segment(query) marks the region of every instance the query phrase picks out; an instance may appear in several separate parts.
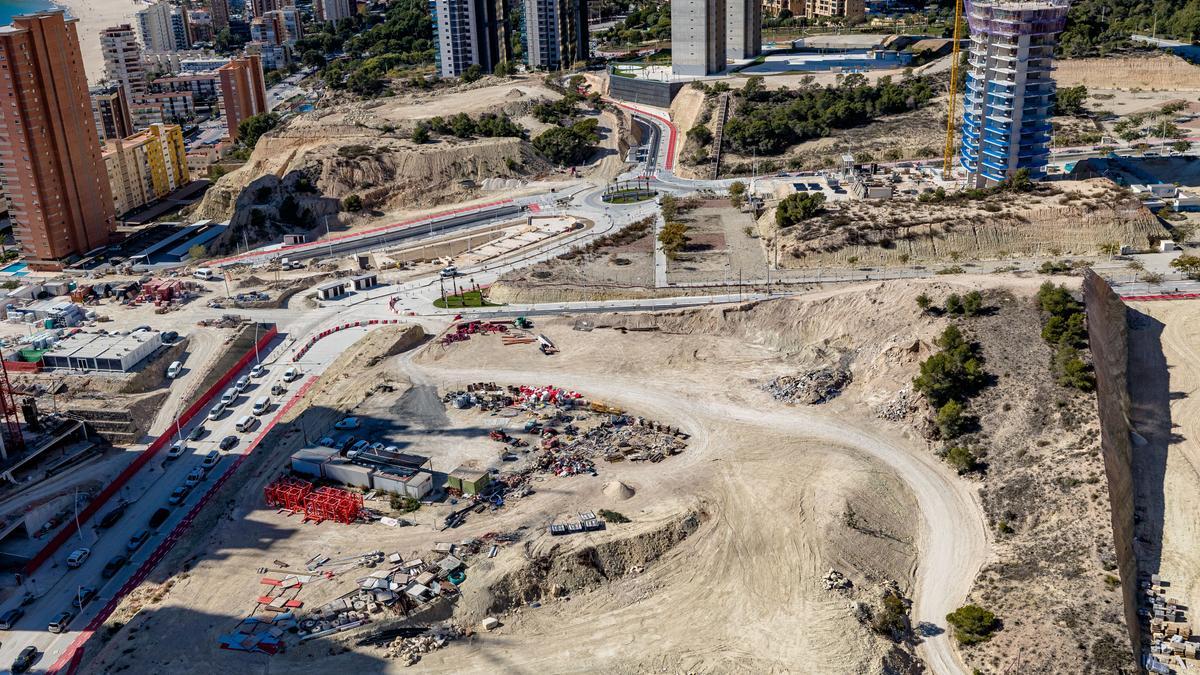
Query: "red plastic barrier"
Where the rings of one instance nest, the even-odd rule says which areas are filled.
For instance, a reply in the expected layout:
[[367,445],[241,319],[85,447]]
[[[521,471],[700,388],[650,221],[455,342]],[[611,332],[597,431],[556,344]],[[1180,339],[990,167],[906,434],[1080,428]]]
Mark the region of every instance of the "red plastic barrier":
[[[171,440],[173,434],[169,431],[156,439],[85,507],[76,520],[82,523],[86,521],[98,512],[113,495],[117,494],[132,477],[153,459],[154,455]],[[258,350],[264,349],[277,334],[277,329],[273,326],[258,342],[256,347],[249,349],[229,371],[209,389],[178,418],[178,425],[184,425],[210,402],[255,356]],[[67,541],[76,534],[76,530],[70,527],[62,527],[26,565],[23,570],[27,576],[31,574],[47,560]],[[173,429],[177,425],[173,424],[168,428]]]
[[1180,293],[1176,294],[1145,295],[1139,296],[1123,296],[1122,299],[1126,301],[1145,301],[1168,300],[1172,300],[1195,299],[1200,298],[1200,293]]

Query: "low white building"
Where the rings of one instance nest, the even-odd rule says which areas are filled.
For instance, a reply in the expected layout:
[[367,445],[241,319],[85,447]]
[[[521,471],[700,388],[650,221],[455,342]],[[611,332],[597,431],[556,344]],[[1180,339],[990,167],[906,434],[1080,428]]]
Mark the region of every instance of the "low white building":
[[42,356],[44,369],[64,369],[117,372],[130,372],[162,346],[161,332],[155,331],[136,331],[126,335],[87,333],[77,333],[60,341]]

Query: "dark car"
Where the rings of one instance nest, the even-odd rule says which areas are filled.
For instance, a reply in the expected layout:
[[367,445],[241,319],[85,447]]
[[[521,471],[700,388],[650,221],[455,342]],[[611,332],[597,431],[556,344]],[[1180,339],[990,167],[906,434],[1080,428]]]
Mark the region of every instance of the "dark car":
[[107,562],[101,573],[101,576],[106,579],[114,576],[120,568],[124,566],[128,561],[127,557],[123,555],[116,555]]
[[72,605],[79,609],[83,608],[97,596],[97,589],[90,587],[82,587],[78,589],[75,597],[72,601]]
[[180,505],[185,500],[192,490],[191,486],[185,484],[176,487],[172,492],[167,502],[171,505]]
[[128,505],[126,501],[121,501],[117,506],[105,514],[98,523],[101,528],[108,528],[115,524],[123,515]]
[[221,450],[228,450],[234,447],[238,442],[238,436],[231,435],[222,439],[219,445]]
[[207,432],[206,428],[202,425],[198,425],[193,428],[189,435],[189,439],[193,440],[197,440],[203,437]]
[[149,520],[149,527],[155,528],[161,525],[169,515],[170,511],[165,508],[159,508],[152,515]]
[[20,608],[14,608],[0,615],[0,630],[11,630],[15,624],[24,614],[24,610]]
[[38,652],[37,648],[33,646],[28,646],[22,650],[14,661],[11,668],[13,673],[22,673],[28,671],[36,660]]

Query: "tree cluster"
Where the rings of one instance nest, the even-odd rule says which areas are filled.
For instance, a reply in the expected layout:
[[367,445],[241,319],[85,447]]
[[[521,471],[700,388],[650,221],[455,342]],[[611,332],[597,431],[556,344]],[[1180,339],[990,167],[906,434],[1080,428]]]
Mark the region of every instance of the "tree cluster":
[[[322,76],[326,84],[332,88],[349,90],[361,96],[378,96],[386,91],[388,79],[394,71],[402,67],[433,63],[435,53],[429,4],[420,0],[394,0],[384,14],[354,15],[335,24],[328,23],[297,41],[296,51],[307,66],[323,67]],[[326,62],[326,56],[343,51],[348,58]]]
[[913,381],[914,390],[922,394],[935,411],[935,422],[942,438],[950,439],[960,436],[972,427],[976,421],[966,412],[966,403],[988,383],[988,377],[983,368],[984,361],[977,344],[967,340],[957,326],[950,324],[936,340],[936,345],[941,349],[920,364],[920,373]]
[[1086,348],[1088,336],[1084,308],[1063,286],[1045,282],[1039,289],[1037,300],[1040,309],[1048,314],[1042,330],[1042,337],[1056,349],[1051,363],[1056,380],[1062,386],[1070,387],[1083,391],[1092,391],[1095,387],[1095,378],[1090,365],[1083,359],[1081,350]]
[[645,2],[630,11],[625,19],[608,29],[597,34],[596,38],[602,42],[627,45],[638,44],[651,40],[670,40],[671,33],[670,3]]
[[882,77],[874,86],[861,74],[846,75],[840,85],[823,87],[811,84],[795,89],[782,88],[768,92],[758,79],[751,77],[739,95],[740,102],[735,115],[727,122],[724,137],[730,148],[739,154],[777,155],[794,145],[812,139],[828,136],[832,131],[860,126],[882,116],[918,109],[936,96],[935,92],[928,79],[917,77],[896,83],[889,77]]
[[1084,105],[1088,96],[1087,86],[1081,85],[1058,89],[1056,93],[1054,115],[1076,116],[1081,115],[1086,112]]
[[822,211],[825,198],[823,194],[818,192],[798,192],[790,195],[780,201],[776,211],[776,223],[778,227],[784,228],[793,226],[816,215]]
[[1138,46],[1128,38],[1132,33],[1155,34],[1160,37],[1169,37],[1193,43],[1200,41],[1200,3],[1196,0],[1160,0],[1150,3],[1134,0],[1077,0],[1071,4],[1064,32],[1060,35],[1058,52],[1063,56],[1103,55],[1113,51]]
[[528,132],[504,113],[484,113],[475,119],[462,112],[448,118],[438,116],[432,118],[426,123],[419,123],[414,131],[414,141],[421,142],[428,140],[427,134],[422,141],[417,138],[417,130],[421,129],[441,135],[451,135],[464,139],[479,137],[489,138],[508,137],[524,138]]
[[555,163],[563,166],[583,164],[594,152],[600,137],[596,130],[598,123],[597,119],[590,118],[576,122],[568,127],[555,127],[547,130],[532,140],[535,148],[544,156]]
[[238,142],[245,148],[251,150],[255,147],[260,137],[278,126],[281,118],[275,113],[261,113],[244,119],[238,126]]
[[1000,622],[993,612],[973,604],[968,604],[947,615],[946,620],[954,629],[955,636],[959,643],[965,645],[972,645],[989,640],[1001,627]]

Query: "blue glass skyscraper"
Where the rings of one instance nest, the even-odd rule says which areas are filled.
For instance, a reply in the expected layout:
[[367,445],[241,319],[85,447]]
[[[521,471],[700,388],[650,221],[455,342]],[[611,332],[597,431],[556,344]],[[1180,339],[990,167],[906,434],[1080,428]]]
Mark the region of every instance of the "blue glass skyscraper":
[[966,0],[970,39],[966,78],[960,159],[968,174],[968,184],[974,188],[994,185],[1022,168],[1028,169],[1032,178],[1044,177],[1049,155],[1055,84],[1051,76],[1053,54],[1057,39],[1065,24],[1070,0],[1042,0],[1031,2]]

